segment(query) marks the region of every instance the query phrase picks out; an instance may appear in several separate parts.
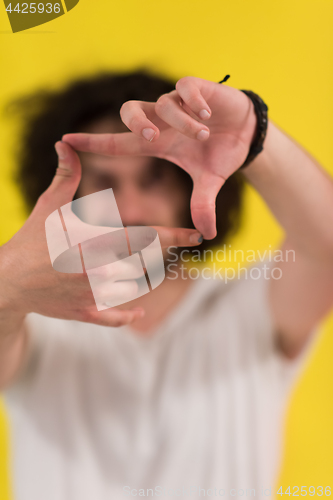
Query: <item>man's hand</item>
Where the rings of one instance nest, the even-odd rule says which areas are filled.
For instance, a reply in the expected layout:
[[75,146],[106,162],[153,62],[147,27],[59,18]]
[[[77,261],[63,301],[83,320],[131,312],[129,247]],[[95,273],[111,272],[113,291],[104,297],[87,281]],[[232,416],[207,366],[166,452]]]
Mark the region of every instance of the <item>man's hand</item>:
[[[65,274],[55,271],[52,267],[46,242],[45,221],[52,212],[71,201],[78,187],[81,177],[81,165],[77,155],[68,144],[59,142],[56,146],[60,158],[57,172],[49,188],[42,194],[28,220],[17,234],[6,244],[0,248],[0,327],[2,317],[3,327],[0,331],[10,331],[9,326],[5,323],[13,310],[15,315],[21,317],[30,312],[35,312],[46,316],[87,322],[109,326],[120,326],[129,323],[142,316],[143,309],[122,310],[110,309],[98,313],[86,273]],[[196,230],[188,229],[155,227],[159,235],[161,246],[193,246],[199,244],[200,235]],[[127,269],[128,278],[119,282],[116,277],[110,277],[110,283],[107,290],[100,291],[105,295],[105,300],[119,296],[126,301],[133,295],[133,287],[136,283],[133,276]],[[122,262],[119,261],[118,271],[122,276]]]
[[246,159],[256,129],[256,119],[252,103],[244,93],[233,88],[213,82],[193,77],[184,77],[177,82],[175,90],[160,97],[156,102],[130,101],[124,103],[120,111],[121,119],[132,132],[117,134],[66,134],[62,139],[77,150],[105,155],[140,155],[164,158],[178,165],[191,175],[194,184],[191,202],[191,211],[194,224],[207,240],[216,237],[215,212],[215,199],[225,180],[239,168]]

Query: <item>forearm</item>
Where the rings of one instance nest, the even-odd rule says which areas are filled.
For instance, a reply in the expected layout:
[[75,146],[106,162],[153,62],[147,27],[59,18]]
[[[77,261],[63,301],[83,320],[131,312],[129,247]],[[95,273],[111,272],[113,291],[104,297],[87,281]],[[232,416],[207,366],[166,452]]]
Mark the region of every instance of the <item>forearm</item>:
[[264,149],[250,165],[243,170],[243,174],[263,198],[278,221],[285,230],[288,241],[296,250],[307,256],[333,261],[333,180],[307,152],[270,121],[264,145]]
[[20,314],[18,311],[12,310],[0,300],[0,389],[3,389],[12,379],[18,370],[22,362],[25,350],[26,342],[26,332],[24,326],[24,315]]

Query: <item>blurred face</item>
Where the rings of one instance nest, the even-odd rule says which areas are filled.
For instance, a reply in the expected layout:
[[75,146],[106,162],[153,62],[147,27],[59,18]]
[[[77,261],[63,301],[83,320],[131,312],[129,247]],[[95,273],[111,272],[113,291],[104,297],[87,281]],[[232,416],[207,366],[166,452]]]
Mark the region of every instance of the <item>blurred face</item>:
[[[112,188],[124,226],[143,225],[151,226],[156,225],[173,227],[182,226],[184,222],[184,213],[187,213],[188,198],[181,184],[175,167],[162,160],[148,157],[108,157],[86,153],[80,153],[82,168],[82,178],[78,192],[78,197],[84,196],[107,189]],[[127,128],[120,120],[108,118],[94,123],[85,128],[84,132],[95,133],[111,133],[128,132]]]

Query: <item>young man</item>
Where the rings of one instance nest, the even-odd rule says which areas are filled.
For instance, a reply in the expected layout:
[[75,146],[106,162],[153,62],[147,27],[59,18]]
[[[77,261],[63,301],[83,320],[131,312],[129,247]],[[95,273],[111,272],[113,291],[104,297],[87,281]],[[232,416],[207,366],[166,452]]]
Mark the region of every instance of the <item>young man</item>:
[[[260,495],[261,489],[273,489],[279,461],[282,415],[294,372],[317,325],[333,303],[333,182],[314,160],[270,121],[263,150],[249,165],[235,173],[244,162],[256,135],[257,120],[252,101],[240,90],[189,76],[178,81],[175,90],[168,82],[140,73],[97,81],[79,83],[63,93],[48,96],[31,121],[21,161],[26,195],[31,205],[41,195],[24,227],[0,250],[0,351],[1,381],[12,427],[14,489],[17,499],[116,499],[128,496],[227,496]],[[156,290],[133,301],[134,310],[127,310],[128,306],[97,312],[86,275],[61,275],[52,269],[47,250],[44,225],[48,215],[74,198],[112,187],[124,225],[157,226],[164,247],[199,245],[201,233],[205,239],[199,249],[227,234],[240,211],[241,175],[257,189],[287,233],[281,250],[294,249],[296,259],[280,262],[281,279],[239,279],[227,285],[219,279],[166,279]],[[46,181],[51,168],[50,138],[53,132],[84,132],[66,135],[56,144],[59,160],[58,170],[49,188],[41,194],[38,171]],[[193,227],[188,217],[190,190],[189,178],[184,169],[193,179],[191,213],[195,229],[174,229],[180,226]],[[120,114],[125,127],[117,117],[116,94],[124,89]],[[74,149],[83,151],[79,159]],[[42,161],[49,154],[50,164]]]

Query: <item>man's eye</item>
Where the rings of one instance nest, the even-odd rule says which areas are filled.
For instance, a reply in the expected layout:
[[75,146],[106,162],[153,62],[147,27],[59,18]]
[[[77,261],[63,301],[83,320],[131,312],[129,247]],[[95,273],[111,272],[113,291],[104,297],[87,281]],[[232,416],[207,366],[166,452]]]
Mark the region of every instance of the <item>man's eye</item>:
[[143,179],[142,179],[141,183],[141,187],[144,188],[148,188],[153,187],[157,185],[163,181],[164,174],[163,173],[162,169],[154,169],[154,171],[152,172]]

